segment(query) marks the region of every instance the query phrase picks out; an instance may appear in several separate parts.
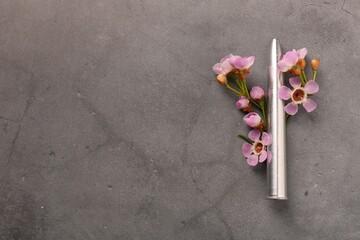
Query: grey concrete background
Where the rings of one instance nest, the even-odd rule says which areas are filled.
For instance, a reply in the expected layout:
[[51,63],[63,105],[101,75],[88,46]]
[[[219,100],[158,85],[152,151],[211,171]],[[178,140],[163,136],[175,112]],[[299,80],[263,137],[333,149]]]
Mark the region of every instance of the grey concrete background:
[[[360,2],[355,0],[248,1],[104,0],[27,0],[1,0],[0,5],[0,216],[0,239],[167,239],[205,240],[226,239],[360,239],[360,180],[359,147],[360,27]],[[249,168],[241,154],[242,141],[234,135],[248,131],[242,124],[242,114],[235,107],[235,97],[216,83],[211,67],[225,54],[256,55],[256,61],[249,76],[249,85],[266,86],[269,44],[273,37],[280,39],[284,50],[308,47],[310,57],[321,57],[322,63],[318,78],[321,90],[315,97],[319,109],[308,115],[303,111],[291,121],[288,131],[289,202],[265,201],[265,167]]]

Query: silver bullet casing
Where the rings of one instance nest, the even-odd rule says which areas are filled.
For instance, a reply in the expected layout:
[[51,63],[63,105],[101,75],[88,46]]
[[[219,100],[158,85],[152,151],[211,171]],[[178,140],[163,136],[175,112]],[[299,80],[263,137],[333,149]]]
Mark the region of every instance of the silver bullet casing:
[[284,101],[279,98],[278,94],[278,90],[283,84],[283,73],[277,69],[277,63],[280,59],[281,55],[281,48],[278,40],[273,39],[271,45],[270,62],[268,84],[268,99],[267,103],[268,111],[267,121],[268,125],[268,132],[272,138],[272,144],[267,148],[272,154],[272,159],[267,161],[267,186],[268,192],[267,199],[283,200],[287,200],[287,187],[286,154],[286,124],[284,106]]

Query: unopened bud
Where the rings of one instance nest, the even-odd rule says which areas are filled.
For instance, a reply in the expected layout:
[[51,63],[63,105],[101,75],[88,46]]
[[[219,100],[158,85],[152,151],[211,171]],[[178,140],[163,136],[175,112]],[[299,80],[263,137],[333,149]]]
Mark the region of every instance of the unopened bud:
[[245,112],[249,112],[253,111],[252,107],[249,100],[244,96],[241,96],[236,103],[237,108]]
[[261,118],[258,114],[254,112],[251,112],[244,116],[243,121],[246,125],[251,127],[254,128],[261,129],[263,128],[263,124]]
[[260,87],[256,86],[252,88],[250,92],[250,95],[253,100],[256,101],[262,100],[264,97],[264,90]]
[[313,70],[317,70],[319,67],[320,63],[320,59],[315,59],[311,60],[311,66]]
[[227,84],[227,79],[225,75],[221,74],[220,73],[217,77],[217,80],[219,84],[223,85]]

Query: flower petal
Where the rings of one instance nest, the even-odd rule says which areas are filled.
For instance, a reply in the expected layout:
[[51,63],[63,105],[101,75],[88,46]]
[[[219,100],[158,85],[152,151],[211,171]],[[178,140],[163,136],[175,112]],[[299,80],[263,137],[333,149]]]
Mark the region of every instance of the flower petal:
[[280,60],[277,64],[278,69],[282,72],[287,72],[291,67],[292,66],[287,66],[289,65],[285,63],[287,62],[281,61]]
[[258,156],[252,155],[248,157],[247,160],[248,165],[252,166],[256,166],[258,163]]
[[259,140],[261,133],[259,130],[255,129],[253,130],[251,130],[248,135],[248,136],[252,141],[256,141]]
[[286,86],[281,86],[279,89],[279,98],[285,100],[286,100],[290,99],[291,95],[291,89]]
[[309,94],[313,94],[318,92],[319,91],[319,87],[317,83],[313,80],[311,80],[307,82],[305,86],[305,91]]
[[242,146],[242,153],[244,156],[245,157],[249,157],[251,155],[252,151],[252,145],[248,143],[244,143]]
[[241,70],[248,69],[253,65],[255,58],[254,56],[250,56],[250,57],[237,58],[232,60],[232,65],[236,68]]
[[271,136],[266,132],[263,132],[262,135],[262,140],[261,140],[264,145],[267,146],[271,144],[272,142]]
[[217,74],[221,74],[222,72],[222,70],[221,63],[216,63],[212,68],[213,71]]
[[259,162],[264,162],[266,160],[267,156],[267,152],[265,151],[263,151],[261,155],[260,153],[259,160]]
[[306,55],[308,51],[306,48],[302,48],[302,49],[297,50],[298,55],[299,53],[299,58],[305,58]]
[[315,110],[317,106],[317,105],[313,100],[308,98],[303,104],[303,106],[307,112],[311,112]]
[[233,54],[231,54],[224,56],[220,61],[220,63],[223,63],[224,61],[233,57]]
[[295,115],[297,113],[298,109],[298,105],[292,102],[290,103],[288,103],[284,108],[285,112],[289,114],[290,115]]
[[281,72],[286,72],[292,68],[297,63],[299,56],[299,55],[296,51],[292,50],[294,51],[288,51],[278,63],[277,66]]
[[230,64],[234,67],[234,61],[238,60],[236,59],[241,59],[241,56],[235,55],[233,56],[229,59]]
[[297,77],[293,77],[289,79],[290,85],[294,88],[302,87],[301,86],[301,80]]
[[225,76],[233,70],[233,68],[230,63],[229,60],[225,60],[225,61],[221,63],[222,72]]

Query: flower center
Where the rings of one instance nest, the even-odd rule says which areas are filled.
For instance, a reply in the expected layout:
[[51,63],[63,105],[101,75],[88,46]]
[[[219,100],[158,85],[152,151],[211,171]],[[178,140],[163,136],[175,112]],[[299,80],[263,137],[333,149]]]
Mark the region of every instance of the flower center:
[[254,154],[257,155],[261,154],[262,151],[264,146],[261,142],[258,142],[254,143]]
[[295,89],[292,93],[292,98],[293,102],[298,104],[304,102],[306,100],[307,96],[307,95],[303,88],[299,88]]

